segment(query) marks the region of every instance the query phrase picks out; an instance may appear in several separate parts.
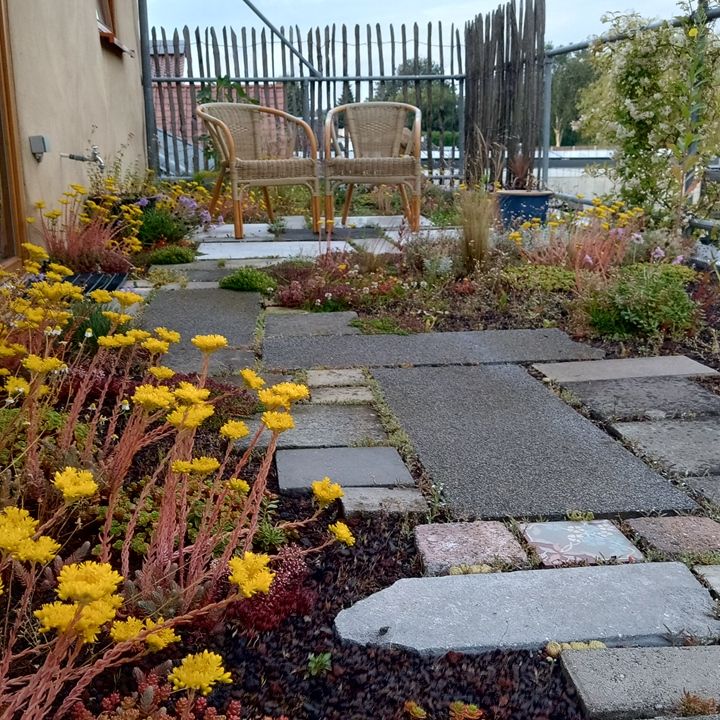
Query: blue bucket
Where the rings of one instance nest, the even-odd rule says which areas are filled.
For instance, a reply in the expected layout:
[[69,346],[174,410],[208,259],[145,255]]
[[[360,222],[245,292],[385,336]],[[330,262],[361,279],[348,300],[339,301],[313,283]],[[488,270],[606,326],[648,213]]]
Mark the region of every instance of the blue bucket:
[[554,193],[548,191],[498,191],[498,204],[504,229],[510,229],[524,222],[539,218],[542,223],[546,223],[549,202]]

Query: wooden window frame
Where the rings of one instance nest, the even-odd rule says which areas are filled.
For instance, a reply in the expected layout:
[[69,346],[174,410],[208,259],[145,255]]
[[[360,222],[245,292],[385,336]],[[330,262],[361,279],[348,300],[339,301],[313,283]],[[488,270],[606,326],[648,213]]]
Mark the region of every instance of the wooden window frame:
[[2,216],[3,230],[7,236],[14,239],[14,257],[0,258],[0,267],[11,268],[19,265],[20,246],[27,241],[26,211],[23,190],[24,185],[20,151],[15,89],[12,61],[8,7],[10,0],[0,0],[0,131],[4,140],[3,145],[4,149],[0,154],[0,160],[2,175],[8,182],[1,184],[0,191],[2,195]]
[[[115,0],[96,0],[97,5],[96,16],[101,45],[107,49],[121,57],[124,54],[130,54],[130,50],[119,41],[117,35],[117,21]],[[99,17],[100,13],[105,17],[102,21]]]

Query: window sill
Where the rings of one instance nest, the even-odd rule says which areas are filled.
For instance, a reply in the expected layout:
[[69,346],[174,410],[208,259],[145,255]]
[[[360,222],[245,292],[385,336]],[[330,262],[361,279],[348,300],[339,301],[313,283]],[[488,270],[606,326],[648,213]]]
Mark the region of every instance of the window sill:
[[121,57],[125,54],[132,56],[134,55],[133,51],[128,48],[120,42],[112,32],[100,30],[99,34],[100,36],[100,42],[103,48],[115,54],[119,57]]

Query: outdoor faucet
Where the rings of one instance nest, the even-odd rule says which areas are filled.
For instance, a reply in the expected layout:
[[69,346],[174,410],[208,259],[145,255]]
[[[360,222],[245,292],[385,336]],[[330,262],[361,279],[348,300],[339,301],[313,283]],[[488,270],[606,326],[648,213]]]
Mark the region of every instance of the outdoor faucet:
[[101,172],[105,170],[105,163],[101,155],[100,156],[98,146],[92,145],[90,155],[67,153],[61,153],[61,157],[66,157],[72,160],[83,162],[91,162],[97,164],[97,165]]

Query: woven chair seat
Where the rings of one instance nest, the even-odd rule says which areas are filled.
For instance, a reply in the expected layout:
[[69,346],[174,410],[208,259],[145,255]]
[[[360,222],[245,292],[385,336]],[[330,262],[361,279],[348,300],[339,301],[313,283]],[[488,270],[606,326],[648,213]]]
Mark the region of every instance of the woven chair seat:
[[403,156],[398,158],[387,158],[383,157],[371,158],[332,158],[326,161],[327,177],[395,177],[402,178],[415,177],[419,171],[419,161],[413,156]]
[[316,162],[311,158],[291,158],[293,159],[265,160],[245,160],[237,159],[234,166],[236,176],[239,181],[255,182],[265,180],[284,180],[296,178],[304,179],[317,177]]

